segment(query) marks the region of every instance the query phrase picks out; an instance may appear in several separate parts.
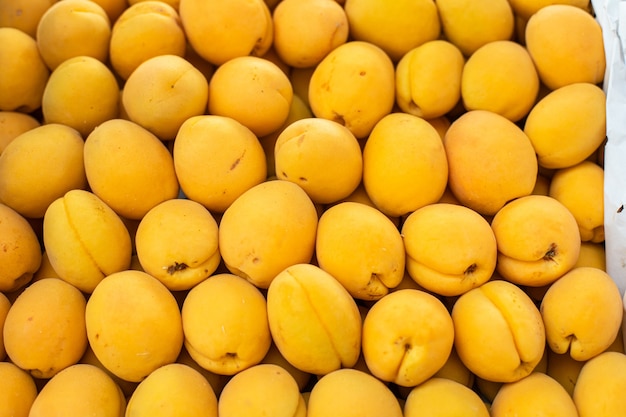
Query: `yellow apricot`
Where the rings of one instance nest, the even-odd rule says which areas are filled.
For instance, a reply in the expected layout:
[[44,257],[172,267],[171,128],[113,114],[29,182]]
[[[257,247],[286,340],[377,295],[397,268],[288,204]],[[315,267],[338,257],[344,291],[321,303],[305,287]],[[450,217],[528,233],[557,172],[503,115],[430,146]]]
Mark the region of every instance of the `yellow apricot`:
[[361,41],[350,41],[339,46],[329,53],[315,68],[310,79],[308,93],[308,100],[313,113],[317,117],[332,120],[344,125],[359,139],[367,137],[377,122],[392,110],[395,99],[395,79],[393,62],[383,50],[372,43]]
[[419,209],[408,215],[403,224],[401,231],[407,255],[407,269],[413,280],[426,289],[440,295],[449,296],[459,295],[488,281],[496,269],[497,247],[495,235],[488,221],[475,211],[461,205],[441,203],[434,203]]
[[562,385],[571,397],[572,395],[580,372],[586,361],[580,361],[573,359],[569,353],[556,353],[551,349],[547,349],[547,365],[546,374],[554,379]]
[[319,375],[326,374],[340,368],[354,366],[359,356],[361,344],[361,318],[356,303],[346,290],[334,277],[315,265],[309,264],[297,264],[288,267],[278,274],[270,284],[267,294],[267,314],[272,338],[281,354],[294,366],[302,371]]
[[277,347],[275,343],[272,343],[266,355],[261,362],[280,366],[289,372],[296,381],[301,392],[304,391],[311,380],[312,374],[299,369],[287,360]]
[[123,417],[126,405],[126,401],[120,388],[104,371],[95,366],[87,364],[75,364],[63,370],[50,379],[41,390],[32,405],[29,417],[43,417],[69,415],[96,415],[104,417]]
[[522,417],[527,417],[539,415],[561,417],[578,417],[577,409],[572,399],[563,386],[546,374],[538,372],[533,373],[515,382],[506,383],[500,388],[491,405],[491,417],[507,417],[511,416]]
[[139,64],[127,79],[122,92],[122,100],[124,108],[130,120],[138,124],[154,134],[161,140],[173,140],[184,121],[191,117],[204,114],[208,100],[209,85],[206,79],[202,73],[183,57],[176,55],[158,55],[148,59]]
[[17,212],[5,204],[0,203],[0,245],[3,249],[0,253],[0,263],[2,267],[0,271],[0,291],[8,293],[15,291],[23,287],[31,281],[34,273],[38,270],[41,264],[42,254],[39,240],[31,224]]
[[461,79],[465,60],[460,50],[453,44],[445,40],[433,40],[424,43],[410,50],[401,57],[396,67],[396,102],[403,111],[427,119],[433,119],[443,116],[455,107],[461,97]]
[[574,360],[584,361],[590,359],[606,350],[614,341],[621,327],[623,312],[622,298],[615,282],[607,273],[599,269],[591,267],[580,267],[571,270],[552,284],[544,295],[540,308],[546,330],[547,343],[555,353],[569,353]]
[[41,126],[40,121],[31,115],[25,113],[10,111],[0,111],[0,155],[11,141],[21,134],[37,127]]
[[515,198],[528,195],[532,192],[536,181],[538,169],[537,159],[532,144],[521,128],[503,116],[487,110],[473,110],[465,113],[453,122],[447,131],[443,141],[449,166],[448,185],[456,198],[464,205],[484,215],[493,215],[509,201]]
[[349,24],[351,39],[369,42],[381,48],[396,62],[405,54],[412,49],[422,44],[440,38],[441,26],[436,3],[431,0],[415,0],[400,2],[387,2],[383,3],[371,0],[346,0],[344,6]]
[[218,404],[216,395],[211,386],[201,373],[186,364],[172,363],[156,369],[141,381],[129,399],[125,412],[127,416],[144,417],[217,417]]
[[514,284],[501,280],[492,280],[461,295],[456,301],[451,314],[454,325],[455,349],[463,362],[477,377],[494,382],[510,382],[519,380],[530,374],[541,361],[545,348],[545,330],[539,310],[530,297]]
[[180,310],[172,293],[155,278],[144,272],[132,270],[126,270],[111,274],[104,278],[94,290],[87,303],[85,314],[87,334],[90,346],[101,363],[116,376],[132,382],[139,382],[157,368],[175,361],[182,347],[183,341],[183,331]]
[[137,387],[138,382],[133,382],[122,379],[114,374],[104,366],[96,356],[93,350],[89,344],[83,356],[79,362],[79,364],[85,364],[92,365],[97,367],[103,371],[117,384],[122,391],[125,398],[129,398]]
[[0,2],[0,27],[10,27],[18,29],[35,39],[38,24],[42,16],[50,6],[51,6],[58,0],[7,0]]
[[471,56],[478,48],[492,41],[512,39],[514,31],[514,14],[508,0],[436,0],[443,33],[448,41],[452,42],[462,51],[465,56]]
[[63,62],[68,59],[80,56],[86,56],[91,57],[103,63],[107,61],[109,53],[109,45],[111,34],[111,22],[105,10],[97,2],[84,0],[67,0],[56,2],[50,6],[41,17],[37,28],[36,37],[37,43],[42,59],[51,70],[55,69]]
[[[172,7],[176,10],[178,11],[180,4],[180,0],[160,0]],[[128,5],[132,6],[138,3],[145,1],[152,1],[150,0],[129,0],[127,1]]]
[[230,378],[230,375],[223,375],[217,374],[206,369],[199,365],[191,356],[185,347],[183,346],[179,355],[177,359],[176,358],[176,363],[184,364],[189,366],[199,372],[208,382],[211,386],[213,391],[218,398],[223,388]]
[[448,178],[448,165],[444,146],[435,128],[422,118],[407,113],[390,113],[376,123],[363,149],[363,184],[369,196],[380,211],[390,216],[402,216],[428,204],[438,201],[445,190]]
[[626,400],[622,394],[626,388],[626,355],[619,352],[604,352],[585,362],[579,374],[573,393],[573,399],[580,417],[607,417],[619,415],[626,409]]
[[308,402],[307,417],[316,417],[332,416],[339,417],[372,417],[376,416],[399,417],[403,415],[401,406],[391,390],[381,381],[368,373],[356,369],[344,368],[332,372],[321,377],[312,388]]
[[4,341],[7,354],[11,361],[21,368],[27,371],[35,378],[50,378],[63,369],[78,362],[82,356],[87,346],[87,337],[85,329],[85,297],[77,288],[62,280],[55,278],[46,278],[33,283],[29,286],[16,298],[8,312],[4,325]]
[[583,82],[593,84],[598,84],[604,79],[606,63],[602,30],[599,22],[588,11],[570,4],[552,4],[541,8],[528,19],[525,31],[525,39],[526,47],[535,64],[540,80],[550,89],[554,90],[570,84]]
[[345,10],[335,0],[283,0],[277,4],[273,12],[273,45],[279,57],[289,66],[299,68],[314,67],[332,50],[347,41],[349,33],[348,20]]
[[217,0],[181,0],[178,9],[189,43],[204,59],[215,65],[220,65],[236,57],[251,55],[262,56],[270,47],[273,40],[273,24],[270,10],[263,0],[241,0],[225,2]]
[[84,141],[78,131],[66,125],[55,123],[49,123],[35,128],[20,135],[11,142],[0,156],[0,201],[11,207],[22,215],[29,218],[43,218],[48,206],[55,200],[71,190],[86,188],[87,182],[83,159]]
[[35,39],[18,29],[9,27],[0,27],[0,61],[4,63],[0,68],[0,111],[16,111],[29,113],[40,108],[44,91],[50,72],[40,55]]
[[245,278],[260,288],[267,288],[276,275],[288,266],[311,261],[315,248],[315,240],[318,220],[316,208],[305,192],[296,184],[282,180],[271,180],[259,184],[249,189],[239,196],[224,212],[220,222],[218,242],[223,261],[230,272]]
[[338,201],[348,196],[354,191],[361,181],[363,164],[361,148],[355,136],[344,126],[331,120],[311,117],[295,121],[284,129],[279,135],[274,148],[275,170],[277,178],[293,182],[301,186],[314,203],[326,204]]
[[38,394],[37,388],[33,377],[13,363],[4,361],[0,363],[0,396],[3,406],[0,410],[0,417],[28,417],[30,409]]
[[148,59],[158,55],[173,55],[184,56],[187,48],[185,35],[178,12],[173,7],[162,1],[142,1],[126,8],[113,25],[111,32],[109,56],[112,68],[125,81],[140,64]]
[[566,4],[578,7],[587,11],[590,5],[590,0],[509,0],[512,8],[516,15],[517,15],[524,19],[528,19],[529,18],[543,7],[553,4]]
[[233,274],[221,273],[212,276],[192,288],[187,295],[182,306],[182,321],[185,338],[184,344],[191,357],[202,367],[212,372],[222,375],[232,375],[261,362],[269,349],[271,342],[271,337],[268,322],[266,301],[258,288],[244,279]]
[[129,6],[129,2],[126,0],[90,0],[95,2],[103,8],[109,18],[109,21],[113,24],[119,17]]
[[84,161],[87,178],[91,190],[116,212],[121,216],[131,219],[140,219],[153,207],[166,200],[177,197],[179,189],[172,156],[165,145],[153,134],[136,123],[121,119],[111,119],[101,124],[86,138],[84,148]]
[[127,269],[130,264],[132,251],[130,235],[123,222],[115,212],[93,193],[83,190],[71,190],[50,205],[43,219],[44,246],[51,265],[60,278],[86,293],[91,293],[106,275]]
[[458,355],[453,345],[451,352],[445,363],[431,378],[443,378],[451,380],[470,388],[474,387],[475,375],[467,368]]
[[425,415],[433,417],[464,416],[469,417],[489,417],[490,415],[486,405],[478,394],[468,387],[455,381],[443,378],[434,377],[415,387],[411,390],[406,400],[404,407],[404,417],[415,417]]

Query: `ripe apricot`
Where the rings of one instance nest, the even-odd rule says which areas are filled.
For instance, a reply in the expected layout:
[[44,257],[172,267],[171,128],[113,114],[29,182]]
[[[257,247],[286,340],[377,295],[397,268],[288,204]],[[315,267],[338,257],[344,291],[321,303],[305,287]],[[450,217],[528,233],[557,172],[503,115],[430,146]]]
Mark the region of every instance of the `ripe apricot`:
[[8,0],[0,3],[0,27],[10,27],[18,29],[35,39],[38,24],[41,17],[51,5],[52,6],[57,0]]
[[0,364],[0,397],[4,406],[0,410],[0,417],[28,417],[30,409],[38,394],[37,386],[32,376],[11,362],[2,361]]
[[590,5],[590,0],[515,0],[510,0],[511,6],[516,15],[526,20],[542,8],[552,4],[567,4],[578,7],[584,10],[588,10]]
[[0,111],[0,155],[11,141],[21,134],[41,125],[40,121],[31,115],[25,113],[12,111]]
[[443,378],[438,378],[434,377],[411,389],[407,397],[404,407],[404,417],[414,417],[425,415],[436,417],[458,416],[475,417],[489,417],[490,415],[486,405],[477,393],[466,386],[455,381]]
[[619,352],[604,352],[585,362],[579,374],[573,393],[573,399],[580,417],[606,417],[618,415],[626,408],[625,398],[621,394],[626,388],[626,355]]

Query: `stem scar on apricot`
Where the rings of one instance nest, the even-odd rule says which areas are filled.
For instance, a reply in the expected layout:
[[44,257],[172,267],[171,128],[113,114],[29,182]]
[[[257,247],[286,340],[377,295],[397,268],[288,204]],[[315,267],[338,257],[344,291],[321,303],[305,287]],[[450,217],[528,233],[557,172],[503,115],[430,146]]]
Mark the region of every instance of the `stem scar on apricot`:
[[556,262],[557,261],[553,258],[557,255],[557,246],[555,243],[551,243],[548,249],[544,255],[543,260]]
[[168,274],[172,275],[176,272],[184,270],[184,269],[188,268],[188,265],[184,263],[173,262],[175,263],[167,267],[167,272]]

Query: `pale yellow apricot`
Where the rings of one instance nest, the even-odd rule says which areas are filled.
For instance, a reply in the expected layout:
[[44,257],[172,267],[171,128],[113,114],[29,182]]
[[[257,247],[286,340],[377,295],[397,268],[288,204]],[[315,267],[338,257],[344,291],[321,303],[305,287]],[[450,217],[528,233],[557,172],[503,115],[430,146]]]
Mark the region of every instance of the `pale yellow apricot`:
[[0,291],[7,293],[15,291],[25,286],[31,281],[34,274],[41,266],[42,254],[38,236],[29,221],[7,205],[0,203],[0,245],[3,249],[0,253],[0,263],[2,267],[0,271]]
[[0,417],[28,417],[30,409],[38,394],[38,389],[32,376],[11,362],[2,361],[0,364],[0,396],[3,406],[0,410]]
[[0,111],[0,155],[11,141],[21,134],[37,127],[41,126],[40,121],[31,115],[26,113],[11,111]]
[[451,315],[454,325],[455,348],[463,363],[478,377],[489,381],[502,383],[516,381],[530,374],[544,357],[545,341],[545,330],[539,310],[530,297],[514,284],[501,280],[492,280],[461,295],[454,304]]
[[127,416],[142,417],[217,417],[218,404],[216,395],[211,386],[201,373],[186,364],[172,363],[156,369],[141,381],[129,399],[125,412]]
[[419,385],[430,378],[443,367],[452,349],[454,338],[454,328],[450,314],[442,302],[434,296],[424,291],[406,289],[392,292],[379,300],[369,309],[363,323],[362,350],[368,368],[373,375],[385,381],[408,387]]
[[11,207],[22,215],[29,218],[43,218],[49,204],[72,189],[84,189],[87,185],[83,156],[84,141],[78,131],[66,125],[55,123],[50,123],[35,128],[20,135],[11,142],[0,156],[0,201]]
[[441,33],[441,23],[439,18],[437,4],[432,0],[415,0],[400,2],[380,2],[373,0],[346,0],[344,6],[349,24],[351,39],[369,42],[380,47],[396,62],[405,54],[412,49],[425,43],[439,38]]
[[400,113],[390,113],[376,123],[363,148],[363,184],[369,196],[380,211],[390,216],[402,216],[439,200],[445,190],[448,178],[448,165],[445,148],[439,135],[435,128],[425,120],[412,114]]
[[329,53],[315,68],[309,82],[308,98],[313,114],[317,117],[332,120],[344,125],[359,139],[367,137],[377,122],[392,110],[395,99],[395,79],[393,62],[383,50],[372,43],[361,41],[350,41],[339,46]]
[[58,0],[7,0],[0,2],[0,27],[10,27],[18,29],[35,39],[38,24],[41,17],[49,7],[53,5]]
[[319,375],[326,374],[340,368],[354,366],[359,356],[361,344],[361,318],[355,301],[346,290],[334,277],[315,265],[309,264],[297,264],[286,268],[273,279],[267,291],[267,312],[272,339],[283,356],[294,366],[302,371]]
[[626,409],[626,399],[622,394],[626,388],[626,355],[618,352],[605,352],[585,362],[579,374],[573,393],[573,399],[580,417],[607,417],[619,415]]
[[515,14],[525,19],[529,18],[543,7],[553,4],[566,4],[578,7],[584,10],[588,10],[590,6],[590,0],[509,0],[512,8]]
[[182,320],[185,337],[184,345],[192,358],[202,367],[212,372],[222,375],[233,375],[261,362],[269,349],[271,342],[271,338],[267,315],[267,307],[265,299],[259,289],[243,278],[229,273],[222,273],[212,276],[192,288],[187,295],[182,306]]
[[605,139],[606,135],[606,95],[600,86],[588,83],[576,83],[553,90],[541,99],[529,113],[524,125],[524,131],[532,143],[540,166],[550,169],[566,168],[580,163],[595,152]]
[[[303,417],[307,415],[304,399],[300,393],[296,381],[284,368],[273,364],[260,364],[242,371],[231,378],[224,388],[219,399],[218,409],[220,417],[233,417],[238,416],[261,417],[265,416],[282,417]],[[242,400],[245,396],[246,402]]]
[[411,277],[420,285],[430,291],[445,296],[456,296],[481,285],[489,280],[496,268],[497,246],[495,235],[488,221],[475,211],[461,205],[441,203],[433,203],[417,210],[408,215],[403,224],[401,231],[407,255],[407,269]]
[[53,3],[41,17],[37,27],[36,38],[39,51],[43,60],[52,71],[66,60],[74,57],[83,56],[91,57],[103,63],[107,61],[109,53],[109,45],[111,34],[111,22],[105,10],[97,2],[85,0],[66,0]]
[[130,75],[140,64],[148,59],[158,55],[173,55],[184,56],[187,48],[186,37],[177,10],[163,1],[150,0],[139,2],[126,8],[112,26],[109,52],[111,65],[116,74],[126,81]]
[[455,416],[478,417],[488,417],[490,416],[487,406],[478,394],[470,388],[455,381],[443,378],[433,377],[411,390],[406,400],[404,407],[404,417],[415,417],[426,415],[433,417],[446,417]]
[[491,405],[491,417],[507,417],[511,416],[526,417],[541,415],[559,417],[578,417],[577,409],[571,397],[562,385],[546,374],[537,371],[515,382],[506,383],[500,388]]
[[521,128],[503,116],[487,110],[473,110],[465,113],[453,122],[447,131],[443,141],[449,166],[448,185],[456,198],[464,205],[484,215],[493,215],[509,201],[530,194],[533,190],[536,181],[538,170],[537,160],[532,144]]
[[436,0],[437,7],[441,21],[442,30],[447,40],[453,43],[462,51],[465,56],[470,56],[479,48],[487,43],[498,40],[509,40],[514,34],[514,14],[508,0]]
[[606,254],[604,242],[595,243],[587,241],[588,242],[582,242],[578,259],[574,267],[585,266],[594,267],[606,271]]
[[570,4],[552,4],[543,7],[529,18],[525,30],[525,39],[526,47],[535,64],[540,80],[549,88],[553,90],[570,84],[583,82],[593,84],[599,84],[604,79],[606,63],[603,36],[600,24],[589,11]]
[[89,185],[92,191],[121,216],[131,219],[141,219],[150,209],[163,201],[177,197],[179,189],[172,156],[165,145],[153,134],[136,123],[121,119],[112,119],[101,124],[86,138],[84,148],[84,164]]
[[219,248],[224,262],[229,271],[245,278],[260,288],[267,288],[276,275],[288,266],[311,261],[314,252],[318,218],[316,208],[305,192],[296,184],[282,180],[270,180],[257,185],[247,190],[234,201],[223,214],[219,228]]
[[263,0],[241,0],[225,2],[218,0],[181,0],[178,9],[189,43],[203,58],[215,65],[220,65],[236,57],[251,55],[259,56],[264,54],[271,46],[273,39],[273,24],[270,10]]
[[5,350],[3,331],[5,320],[12,303],[4,294],[5,293],[0,292],[0,361],[4,361],[6,357],[6,348]]
[[493,218],[491,225],[496,238],[498,249],[498,261],[496,269],[502,277],[516,284],[538,287],[552,283],[569,271],[577,261],[580,251],[581,240],[576,219],[564,205],[552,197],[540,195],[529,195],[512,201],[499,210]]
[[0,68],[0,110],[5,111],[33,112],[41,107],[43,93],[49,78],[50,72],[40,55],[35,39],[18,29],[10,27],[0,27],[0,61],[4,63]]
[[360,370],[346,368],[334,371],[321,377],[313,387],[309,396],[307,412],[307,417],[323,417],[327,416],[342,417],[371,417],[383,415],[389,417],[402,417],[403,413],[399,401],[394,395],[388,386],[372,375]]
[[331,120],[311,117],[295,121],[284,129],[278,136],[274,150],[275,170],[277,178],[293,182],[301,186],[314,203],[327,204],[341,200],[351,194],[361,182],[363,162],[360,144],[350,130],[338,123]]
[[465,59],[458,47],[448,41],[439,39],[426,42],[410,50],[402,56],[396,67],[395,83],[396,87],[396,102],[403,111],[427,119],[442,117],[456,106],[461,97],[461,81]]
[[62,280],[55,278],[46,278],[33,283],[29,286],[16,298],[8,312],[4,325],[4,341],[7,354],[11,361],[37,378],[50,378],[63,369],[78,362],[82,356],[87,346],[87,337],[85,329],[85,311],[86,301],[84,296],[77,288]]
[[622,298],[615,282],[607,273],[599,269],[591,267],[579,267],[569,271],[552,284],[545,294],[541,303],[541,312],[546,330],[546,337],[549,347],[556,353],[569,353],[574,360],[584,361],[590,359],[606,350],[614,341],[621,327],[623,312]]
[[50,204],[43,220],[43,243],[52,268],[56,271],[60,278],[86,293],[91,293],[106,275],[127,269],[130,265],[132,250],[130,235],[122,220],[110,207],[94,194],[85,190],[71,190]]
[[347,41],[349,33],[348,20],[345,10],[335,0],[283,0],[277,4],[273,12],[273,46],[276,52],[287,65],[298,68],[314,67],[333,49]]
[[50,379],[41,390],[32,405],[29,417],[43,417],[67,415],[96,415],[104,417],[123,417],[126,405],[126,401],[120,388],[104,371],[95,366],[87,364],[75,364],[63,370]]
[[217,68],[209,84],[209,91],[208,110],[210,114],[231,117],[250,129],[257,136],[264,136],[278,129],[285,121],[289,112],[293,95],[293,89],[286,74],[275,64],[263,58],[250,56],[232,58]]
[[122,92],[122,100],[124,108],[130,120],[138,124],[154,134],[161,140],[173,140],[181,126],[188,118],[204,114],[207,106],[209,91],[209,85],[204,75],[188,61],[181,56],[169,54],[170,55],[158,55],[148,59],[139,64],[127,79]]

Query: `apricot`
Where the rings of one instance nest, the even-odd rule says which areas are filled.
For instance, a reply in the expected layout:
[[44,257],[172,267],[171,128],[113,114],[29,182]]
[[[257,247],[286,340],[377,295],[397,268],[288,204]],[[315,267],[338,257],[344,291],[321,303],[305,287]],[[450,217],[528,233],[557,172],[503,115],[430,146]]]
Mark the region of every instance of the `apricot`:
[[529,113],[523,127],[524,131],[530,140],[536,153],[539,165],[548,169],[566,168],[577,164],[590,157],[606,138],[606,95],[600,86],[588,83],[575,83],[551,91],[538,102]]
[[50,72],[40,55],[35,39],[18,29],[10,27],[0,27],[0,61],[4,63],[0,68],[0,111],[15,111],[29,113],[41,108],[43,94]]
[[571,270],[552,284],[545,294],[541,303],[541,312],[546,330],[547,343],[555,353],[569,353],[574,360],[584,361],[590,359],[606,350],[614,341],[621,327],[623,312],[622,298],[615,282],[607,273],[599,269],[591,267],[580,267]]
[[31,115],[25,113],[10,111],[0,111],[0,156],[8,144],[19,135],[37,127],[41,126],[41,122]]
[[[180,0],[162,0],[163,2],[172,7],[176,10],[178,11],[180,4]],[[150,0],[129,0],[127,1],[128,5],[132,6],[138,3],[146,1],[152,1]]]
[[16,211],[4,204],[0,203],[0,245],[2,249],[0,253],[0,263],[2,267],[0,271],[0,291],[6,293],[15,291],[25,286],[31,281],[34,274],[40,267],[42,259],[42,252],[38,237],[30,223]]
[[411,278],[423,287],[437,294],[448,296],[456,296],[481,285],[489,280],[496,268],[497,246],[495,235],[488,221],[476,212],[464,206],[446,203],[434,203],[419,209],[408,215],[403,224],[401,231],[407,256],[407,269]]
[[588,10],[590,5],[590,0],[556,0],[558,1],[550,0],[510,0],[511,7],[516,15],[526,20],[542,8],[552,4],[567,4],[578,7],[584,10]]
[[261,362],[269,349],[271,342],[270,328],[268,322],[266,301],[258,288],[241,277],[227,273],[219,273],[194,286],[185,297],[182,308],[182,321],[184,333],[184,344],[191,357],[203,368],[220,375],[232,375]]
[[6,357],[6,352],[4,342],[3,330],[6,317],[11,306],[11,302],[4,293],[0,292],[0,361],[4,361]]
[[444,146],[435,128],[422,118],[407,113],[390,113],[376,123],[364,146],[363,153],[363,184],[369,196],[379,210],[390,216],[403,216],[424,206],[438,201],[444,192],[448,178],[448,163]]
[[48,8],[54,4],[57,0],[8,0],[0,3],[0,27],[9,27],[18,29],[35,39],[37,28],[39,21]]
[[314,116],[335,121],[345,126],[359,139],[367,137],[376,123],[392,110],[395,99],[395,75],[393,62],[381,48],[371,43],[362,41],[349,41],[332,50],[315,68],[310,79],[308,93],[308,100]]
[[172,156],[165,145],[150,131],[131,121],[120,119],[111,119],[101,124],[86,138],[84,148],[84,161],[87,178],[91,190],[118,214],[129,219],[141,219],[150,209],[163,201],[177,197],[179,189]]
[[606,271],[606,253],[604,245],[604,242],[600,242],[596,243],[587,241],[585,242],[581,242],[581,246],[578,259],[574,267],[585,266],[594,267]]
[[187,290],[209,277],[217,268],[221,259],[218,247],[218,225],[211,213],[200,204],[194,201],[186,199],[171,199],[163,202],[154,207],[141,219],[135,235],[135,247],[138,258],[144,271],[158,279],[169,289],[173,291]]
[[448,185],[459,202],[483,215],[493,215],[510,200],[531,194],[537,178],[538,168],[537,158],[531,142],[522,129],[505,117],[489,110],[473,110],[467,112],[452,122],[444,137],[444,144],[449,168]]
[[431,378],[443,378],[451,380],[470,388],[474,387],[475,375],[467,368],[458,355],[453,345],[451,352],[445,363]]
[[529,195],[512,201],[499,210],[493,218],[491,225],[496,238],[498,249],[498,260],[496,269],[502,277],[516,284],[536,287],[551,284],[573,268],[579,256],[581,241],[576,220],[568,208],[553,197],[538,195]]
[[96,356],[92,348],[88,345],[86,350],[84,354],[78,364],[86,364],[95,366],[104,371],[119,387],[122,391],[125,399],[130,398],[130,397],[136,388],[139,382],[133,382],[122,379],[114,374],[104,366]]
[[29,218],[43,218],[49,204],[72,189],[84,189],[87,185],[83,156],[84,141],[78,131],[66,125],[55,123],[50,123],[31,129],[15,138],[0,156],[0,201],[11,207],[22,215]]
[[275,343],[272,343],[266,355],[261,362],[264,364],[272,364],[280,366],[290,373],[291,375],[296,381],[300,390],[303,391],[307,389],[308,385],[312,378],[312,374],[301,370],[289,362],[279,350]]
[[452,320],[448,311],[441,301],[431,294],[418,290],[406,289],[393,292],[378,300],[369,310],[363,322],[362,351],[368,368],[372,374],[382,380],[407,387],[416,386],[430,378],[442,368],[451,352],[454,339],[454,330]]
[[369,42],[381,48],[396,62],[405,54],[412,49],[425,43],[439,38],[441,33],[441,26],[436,3],[431,0],[414,0],[396,3],[383,3],[371,0],[346,0],[344,6],[349,24],[351,39]]
[[[219,398],[218,410],[220,417],[231,417],[243,415],[253,417],[271,416],[278,417],[303,417],[307,415],[304,399],[300,393],[296,381],[286,370],[277,365],[271,364],[259,364],[240,372],[232,377],[225,386]],[[245,396],[246,402],[242,400]]]
[[206,379],[210,385],[217,398],[220,394],[224,386],[230,378],[230,376],[217,374],[206,369],[199,365],[191,356],[184,345],[175,363],[187,365],[199,372]]
[[227,269],[234,274],[244,277],[260,288],[267,288],[276,275],[290,265],[310,262],[314,254],[318,218],[315,206],[303,189],[291,182],[282,180],[271,180],[259,184],[249,189],[239,196],[224,212],[220,221],[218,242],[222,258]]
[[554,90],[573,83],[583,83],[598,84],[604,79],[606,63],[602,29],[599,23],[589,11],[570,4],[552,4],[544,6],[529,18],[525,30],[525,41],[526,47],[535,64],[540,80],[550,89]]
[[319,375],[326,374],[339,368],[354,366],[359,356],[361,344],[361,318],[356,303],[346,290],[334,277],[315,265],[309,264],[297,264],[288,267],[278,274],[270,284],[267,294],[267,312],[272,338],[281,354],[294,366],[302,371]]
[[563,386],[571,397],[572,396],[579,374],[586,361],[580,361],[573,359],[569,352],[561,353],[556,353],[551,349],[547,349],[547,365],[546,374],[553,378]]
[[116,74],[126,80],[135,69],[143,62],[150,58],[160,55],[173,55],[184,56],[187,48],[186,39],[178,11],[164,1],[141,1],[126,8],[112,26],[109,52],[111,65]]
[[395,83],[396,87],[396,100],[397,104],[403,112],[428,119],[442,117],[456,106],[461,97],[461,81],[465,59],[459,49],[453,44],[445,40],[438,39],[426,42],[406,52],[399,60],[396,67]]
[[371,417],[384,415],[388,417],[399,417],[403,415],[401,406],[389,387],[375,377],[363,371],[355,369],[344,368],[332,372],[321,377],[313,387],[308,400],[307,417],[314,417],[332,416],[339,417]]
[[126,81],[122,93],[122,102],[129,119],[143,127],[162,140],[173,140],[184,121],[191,117],[204,114],[208,100],[209,88],[207,80],[202,73],[183,57],[176,55],[169,54],[155,56],[144,61],[135,68]]
[[241,0],[225,2],[217,0],[181,0],[178,9],[188,41],[193,48],[202,57],[213,64],[218,66],[234,58],[248,55],[261,56],[271,47],[273,39],[273,23],[271,13],[266,3],[262,0]]
[[325,204],[336,202],[348,196],[354,191],[361,181],[363,168],[363,159],[359,143],[353,134],[344,126],[331,120],[311,117],[295,121],[284,129],[277,138],[274,149],[275,170],[277,178],[293,182],[301,186],[314,203]]
[[619,352],[604,352],[585,362],[579,374],[572,396],[580,417],[606,417],[618,415],[626,408],[626,400],[621,394],[626,388],[626,355]]
[[0,411],[0,417],[28,417],[30,409],[38,394],[37,386],[32,376],[11,362],[2,361],[0,364],[0,399],[2,399],[3,407]]
[[60,278],[86,293],[91,293],[107,275],[127,269],[130,265],[132,250],[129,232],[120,218],[110,207],[94,194],[85,190],[71,190],[50,204],[43,220],[43,241],[51,266]]
[[179,354],[183,344],[183,332],[181,314],[176,300],[171,292],[155,278],[142,271],[126,270],[111,274],[104,278],[94,290],[87,303],[85,314],[86,326],[89,343],[99,361],[113,374],[127,381],[139,382],[159,367],[174,362]]
[[460,416],[475,417],[490,417],[489,411],[486,405],[477,393],[468,387],[455,381],[443,378],[438,378],[434,377],[411,389],[404,406],[404,417],[414,417],[425,415],[436,417]]
[[109,45],[111,34],[111,22],[105,10],[97,2],[84,0],[69,0],[52,4],[41,17],[37,27],[36,38],[39,51],[43,60],[50,69],[54,70],[63,62],[68,59],[80,56],[87,56],[95,59],[103,63],[107,61],[109,54]]
[[399,231],[393,222],[377,209],[358,202],[344,202],[332,206],[323,213],[319,220],[316,243],[316,258],[320,267],[338,280],[354,298],[365,300],[377,300],[384,296],[401,282],[404,275],[406,256],[403,242]]
[[478,377],[488,381],[503,383],[517,381],[530,374],[541,361],[545,351],[545,329],[540,312],[530,297],[514,284],[503,280],[492,280],[461,295],[454,304],[451,314],[454,326],[454,345],[459,356],[468,369]]
[[109,20],[113,25],[119,17],[129,6],[129,2],[126,0],[90,0],[94,1],[102,7],[105,11],[109,19]]
[[87,337],[85,329],[85,297],[77,288],[62,280],[55,278],[48,278],[32,283],[16,298],[7,314],[3,329],[5,347],[8,356],[13,363],[30,373],[35,378],[49,379],[63,369],[78,362],[82,356],[87,346]]
[[181,417],[217,417],[218,404],[216,395],[211,386],[201,373],[186,364],[172,363],[156,369],[141,381],[129,399],[126,409],[126,415],[158,417],[174,416]]
[[95,366],[87,364],[75,364],[63,370],[50,379],[37,395],[30,411],[29,417],[40,417],[70,415],[96,415],[106,417],[123,417],[126,406],[126,401],[120,388],[104,371]]

